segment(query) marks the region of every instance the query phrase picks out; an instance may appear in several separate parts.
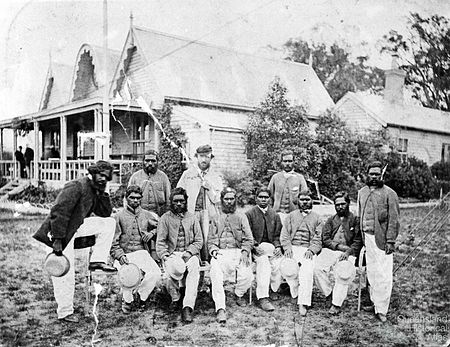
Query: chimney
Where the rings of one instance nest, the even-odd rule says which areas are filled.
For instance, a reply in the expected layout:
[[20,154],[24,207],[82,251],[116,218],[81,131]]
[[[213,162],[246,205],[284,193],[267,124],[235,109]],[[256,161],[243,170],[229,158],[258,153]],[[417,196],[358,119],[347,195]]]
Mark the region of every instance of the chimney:
[[391,69],[385,71],[385,81],[384,100],[392,103],[403,104],[403,90],[406,73],[405,71],[399,69],[398,60],[398,55],[394,54],[393,53],[392,58]]

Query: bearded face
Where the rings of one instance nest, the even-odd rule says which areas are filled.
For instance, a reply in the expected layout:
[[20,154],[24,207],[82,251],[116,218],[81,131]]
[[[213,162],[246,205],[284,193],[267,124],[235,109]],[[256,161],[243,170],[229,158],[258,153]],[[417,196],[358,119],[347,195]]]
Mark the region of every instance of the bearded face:
[[341,217],[347,216],[349,213],[349,205],[345,200],[345,198],[341,197],[335,199],[335,209],[338,216]]
[[182,214],[186,212],[187,210],[187,202],[184,196],[184,195],[179,194],[181,195],[174,195],[171,201],[171,203],[170,208],[173,213],[178,214]]
[[158,160],[156,156],[157,155],[145,155],[143,163],[144,169],[144,171],[148,174],[155,174],[158,169]]
[[308,195],[300,195],[298,199],[298,204],[299,210],[303,212],[304,211],[311,210],[313,206],[313,202],[310,196]]
[[222,201],[222,209],[224,213],[228,214],[233,213],[236,211],[236,207],[237,203],[236,201],[236,197],[234,193],[229,193],[225,194],[221,201]]

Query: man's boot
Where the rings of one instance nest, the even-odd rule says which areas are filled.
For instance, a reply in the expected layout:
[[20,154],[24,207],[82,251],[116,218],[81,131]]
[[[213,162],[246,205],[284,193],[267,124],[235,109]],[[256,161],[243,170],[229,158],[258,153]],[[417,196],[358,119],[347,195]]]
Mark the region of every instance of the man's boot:
[[186,323],[191,323],[193,321],[192,310],[193,312],[192,308],[185,306],[182,310],[182,321]]

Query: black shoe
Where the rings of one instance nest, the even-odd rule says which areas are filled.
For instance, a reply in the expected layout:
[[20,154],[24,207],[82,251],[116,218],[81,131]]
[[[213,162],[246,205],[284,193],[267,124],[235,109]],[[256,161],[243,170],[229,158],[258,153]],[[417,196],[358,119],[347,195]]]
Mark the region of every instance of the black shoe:
[[78,323],[79,321],[79,319],[73,314],[71,314],[63,318],[61,318],[58,320],[70,323]]
[[193,312],[192,308],[188,307],[184,307],[182,310],[182,321],[186,323],[191,323],[193,320],[192,312]]
[[117,272],[117,269],[114,267],[106,264],[102,262],[91,262],[89,265],[89,271],[102,270],[100,271],[109,272]]

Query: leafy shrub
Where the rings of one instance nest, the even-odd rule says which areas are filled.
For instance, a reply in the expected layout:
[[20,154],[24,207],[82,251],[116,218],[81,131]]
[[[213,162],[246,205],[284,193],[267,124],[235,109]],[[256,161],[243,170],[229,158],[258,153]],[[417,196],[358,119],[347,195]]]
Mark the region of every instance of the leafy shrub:
[[10,197],[11,200],[18,201],[27,201],[32,204],[53,205],[56,199],[61,190],[61,189],[48,188],[44,181],[39,181],[37,186],[30,185],[21,192],[15,195]]
[[262,185],[260,181],[253,181],[252,176],[250,171],[246,170],[238,172],[232,171],[228,171],[223,172],[223,178],[225,185],[234,189],[237,191],[237,201],[238,205],[242,207],[249,204],[255,204],[255,195],[256,189]]
[[434,177],[435,177],[439,180],[448,181],[450,181],[450,162],[444,162],[440,161],[435,163],[431,166],[431,171]]

